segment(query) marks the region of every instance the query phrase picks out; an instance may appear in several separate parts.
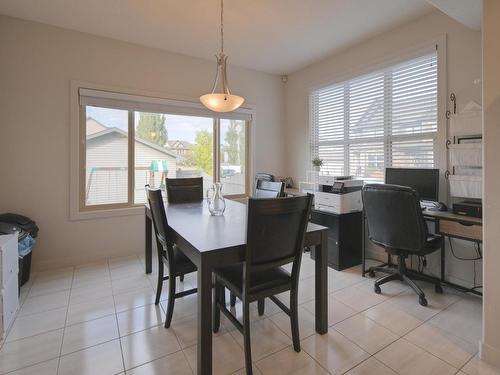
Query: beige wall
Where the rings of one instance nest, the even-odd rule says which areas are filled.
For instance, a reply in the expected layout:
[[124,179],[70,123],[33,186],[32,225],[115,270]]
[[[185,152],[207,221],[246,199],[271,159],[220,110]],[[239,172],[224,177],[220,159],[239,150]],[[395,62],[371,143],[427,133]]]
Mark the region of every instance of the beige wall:
[[[466,27],[437,11],[367,41],[310,66],[289,76],[285,89],[286,133],[286,153],[287,171],[297,182],[306,178],[306,171],[309,167],[309,91],[314,87],[345,79],[350,76],[376,68],[387,62],[446,35],[446,54],[447,90],[444,100],[448,99],[450,92],[455,92],[458,99],[458,112],[471,99],[481,104],[481,84],[474,84],[474,80],[481,79],[481,34]],[[447,260],[447,278],[465,286],[472,286],[474,275],[473,268],[475,263],[456,260],[448,253]],[[471,257],[471,244],[464,241],[454,240],[455,250],[465,257]],[[434,254],[428,263],[428,271],[435,275],[439,274],[439,255]],[[439,152],[443,161],[442,168],[446,166],[445,142],[443,137]],[[477,280],[481,279],[480,264],[476,264]],[[447,122],[443,114],[439,121],[441,129]],[[441,197],[446,191],[444,178],[442,178]]]
[[500,273],[498,267],[500,263],[500,233],[499,229],[500,215],[500,177],[498,164],[500,159],[499,147],[500,135],[500,31],[500,2],[496,0],[483,0],[483,79],[484,115],[483,119],[484,165],[483,173],[484,177],[484,226],[483,230],[484,244],[484,257],[483,268],[484,278],[483,339],[481,347],[481,358],[500,368]]
[[[185,56],[31,22],[0,16],[0,211],[15,211],[31,217],[40,225],[40,236],[34,257],[35,267],[52,267],[68,264],[75,264],[140,251],[143,247],[143,216],[139,215],[79,221],[69,221],[69,194],[70,80],[151,92],[165,93],[168,97],[197,98],[212,87],[215,62]],[[284,112],[283,85],[279,77],[236,67],[229,67],[229,80],[233,91],[245,97],[256,109],[255,136],[253,140],[254,154],[254,169],[282,175],[285,165],[282,137]]]

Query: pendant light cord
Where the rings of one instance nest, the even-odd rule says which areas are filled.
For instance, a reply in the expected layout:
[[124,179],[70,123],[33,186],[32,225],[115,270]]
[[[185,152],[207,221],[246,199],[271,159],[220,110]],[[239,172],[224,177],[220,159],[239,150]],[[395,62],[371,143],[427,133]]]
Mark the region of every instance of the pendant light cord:
[[221,37],[221,52],[223,55],[224,51],[224,33],[223,29],[224,29],[223,19],[224,1],[225,0],[221,0],[221,33],[220,31]]

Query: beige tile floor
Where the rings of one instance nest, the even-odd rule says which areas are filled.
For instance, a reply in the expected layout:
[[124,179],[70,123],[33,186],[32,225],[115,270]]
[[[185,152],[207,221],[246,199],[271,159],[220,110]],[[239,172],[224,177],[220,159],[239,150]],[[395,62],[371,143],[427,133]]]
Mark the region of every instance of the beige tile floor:
[[[329,269],[329,329],[327,335],[317,335],[314,330],[314,263],[305,255],[301,272],[299,313],[302,352],[296,354],[291,347],[289,318],[271,302],[266,302],[265,316],[258,316],[256,306],[252,307],[252,341],[254,374],[329,374],[370,375],[419,374],[500,375],[499,371],[485,364],[477,357],[478,343],[481,333],[481,299],[469,296],[447,289],[443,295],[434,294],[432,287],[424,286],[429,302],[427,309],[419,306],[416,296],[403,284],[394,282],[382,287],[382,295],[373,294],[373,280],[362,278],[358,267],[341,272]],[[48,375],[63,374],[85,375],[130,374],[138,375],[155,374],[193,374],[196,367],[196,294],[176,302],[172,326],[169,330],[163,329],[166,295],[164,291],[161,305],[154,306],[155,273],[144,275],[142,255],[132,255],[92,264],[37,273],[21,291],[22,305],[17,318],[0,350],[0,374]],[[214,373],[219,374],[244,374],[244,357],[241,334],[224,318],[220,332],[214,336]],[[179,286],[188,289],[196,285],[196,275],[192,274]],[[285,293],[278,297],[286,302],[289,295]],[[236,313],[241,317],[241,307],[238,303]]]

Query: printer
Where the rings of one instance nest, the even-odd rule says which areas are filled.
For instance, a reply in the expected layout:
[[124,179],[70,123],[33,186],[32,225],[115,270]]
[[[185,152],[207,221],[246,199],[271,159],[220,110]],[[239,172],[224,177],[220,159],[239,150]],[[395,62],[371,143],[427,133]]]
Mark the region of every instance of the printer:
[[362,204],[361,192],[364,183],[363,180],[355,179],[351,176],[319,176],[318,181],[318,190],[314,195],[315,209],[330,212],[337,214],[342,214],[357,211],[361,211],[363,207]]

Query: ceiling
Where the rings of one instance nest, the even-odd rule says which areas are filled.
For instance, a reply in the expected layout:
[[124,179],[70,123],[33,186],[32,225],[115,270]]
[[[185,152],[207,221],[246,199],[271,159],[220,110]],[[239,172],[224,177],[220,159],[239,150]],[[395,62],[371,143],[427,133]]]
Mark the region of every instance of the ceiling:
[[475,30],[480,30],[482,22],[482,0],[427,0],[427,1],[446,14],[466,26]]
[[[278,74],[288,74],[347,47],[428,13],[435,9],[425,0],[225,0],[225,51],[229,56],[229,63],[261,71]],[[38,0],[0,0],[0,14],[36,21],[52,25],[207,59],[213,59],[219,48],[219,0]]]

